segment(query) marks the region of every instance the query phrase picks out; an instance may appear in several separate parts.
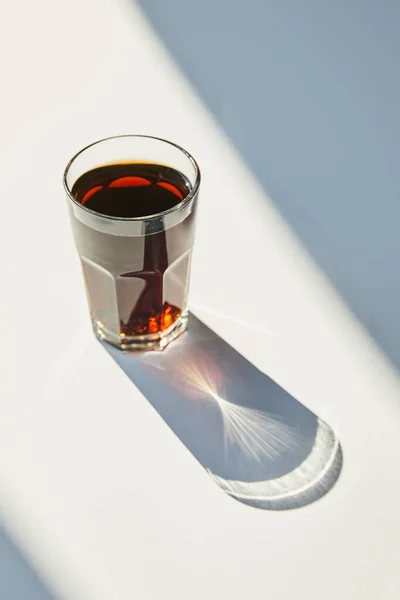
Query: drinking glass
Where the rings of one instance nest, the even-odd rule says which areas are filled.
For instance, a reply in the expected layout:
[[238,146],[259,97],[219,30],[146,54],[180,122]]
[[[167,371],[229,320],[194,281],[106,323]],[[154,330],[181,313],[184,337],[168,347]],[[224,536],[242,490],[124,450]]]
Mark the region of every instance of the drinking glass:
[[[67,165],[64,175],[64,181],[75,243],[80,257],[94,332],[100,338],[122,349],[143,350],[161,349],[186,330],[188,318],[187,300],[191,260],[195,230],[195,218],[200,182],[200,170],[195,160],[186,150],[171,142],[154,137],[141,135],[122,135],[101,140],[88,146],[76,154]],[[81,177],[100,167],[128,165],[133,164],[138,168],[150,165],[160,177],[167,167],[181,174],[186,183],[186,193],[176,198],[176,204],[154,214],[126,217],[94,210],[77,197],[74,186]],[[168,184],[160,180],[158,184],[168,188]]]

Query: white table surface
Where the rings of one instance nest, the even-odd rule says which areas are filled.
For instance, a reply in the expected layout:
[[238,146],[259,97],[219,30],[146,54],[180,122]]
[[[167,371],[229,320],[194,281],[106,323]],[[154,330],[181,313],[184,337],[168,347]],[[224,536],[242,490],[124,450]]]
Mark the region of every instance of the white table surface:
[[[0,420],[0,513],[6,528],[57,596],[77,600],[156,599],[249,598],[351,600],[397,599],[400,584],[399,521],[400,394],[399,377],[304,251],[163,48],[135,6],[118,0],[71,0],[66,5],[45,0],[16,3],[6,0],[0,6],[2,74],[1,116],[2,256]],[[131,132],[154,134],[176,141],[192,152],[202,166],[203,180],[190,301],[200,317],[237,349],[334,428],[342,441],[345,462],[339,482],[322,500],[301,509],[279,512],[257,510],[232,500],[219,489],[91,334],[78,261],[73,245],[60,177],[68,158],[83,145],[104,136]]]

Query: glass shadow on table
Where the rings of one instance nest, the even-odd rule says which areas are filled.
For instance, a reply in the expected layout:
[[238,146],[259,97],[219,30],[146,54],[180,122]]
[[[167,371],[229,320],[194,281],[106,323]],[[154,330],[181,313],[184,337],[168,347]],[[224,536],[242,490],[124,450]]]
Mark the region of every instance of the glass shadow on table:
[[339,476],[342,464],[342,450],[336,435],[328,425],[252,364],[195,316],[191,313],[188,331],[161,352],[123,352],[103,341],[104,347],[218,485],[231,496],[242,502],[258,508],[280,510],[304,506],[320,498],[330,490]]

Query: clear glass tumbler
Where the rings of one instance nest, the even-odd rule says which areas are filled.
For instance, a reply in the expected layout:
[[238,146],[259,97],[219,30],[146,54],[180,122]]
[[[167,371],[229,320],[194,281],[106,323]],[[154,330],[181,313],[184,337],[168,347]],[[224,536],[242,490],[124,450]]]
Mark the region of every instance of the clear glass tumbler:
[[74,238],[81,261],[94,332],[97,336],[122,349],[145,350],[162,349],[186,329],[188,316],[187,299],[191,259],[195,229],[195,215],[200,182],[200,170],[192,156],[182,148],[168,141],[149,136],[125,135],[100,140],[83,149],[72,158],[65,170],[64,177]]

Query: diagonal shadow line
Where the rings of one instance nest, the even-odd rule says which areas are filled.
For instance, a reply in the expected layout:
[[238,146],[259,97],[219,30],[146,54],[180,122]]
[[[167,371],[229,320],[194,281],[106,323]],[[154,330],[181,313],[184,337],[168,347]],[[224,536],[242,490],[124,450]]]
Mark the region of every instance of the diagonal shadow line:
[[384,11],[380,1],[339,0],[335,2],[252,0],[219,1],[173,0],[139,0],[139,4],[173,56],[271,198],[281,214],[316,262],[326,274],[347,304],[396,367],[400,370],[400,280],[398,276],[400,238],[398,234],[400,174],[398,159],[400,152],[400,120],[397,113],[400,100],[400,72],[397,65],[400,52],[400,3],[386,2]]
[[53,600],[53,596],[49,591],[46,585],[32,568],[28,562],[8,536],[0,524],[0,598],[6,600]]
[[192,313],[188,331],[161,352],[124,352],[102,341],[104,347],[156,410],[170,428],[222,489],[234,498],[255,507],[278,510],[303,506],[316,500],[329,491],[338,478],[342,464],[342,451],[337,437],[329,426],[241,355]]

